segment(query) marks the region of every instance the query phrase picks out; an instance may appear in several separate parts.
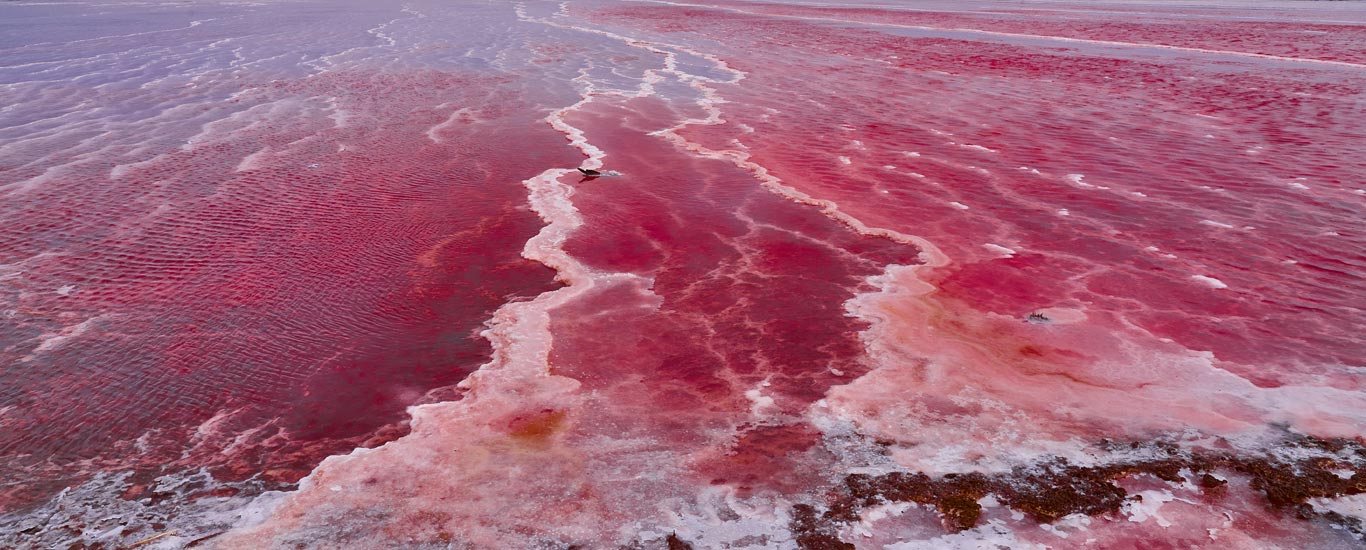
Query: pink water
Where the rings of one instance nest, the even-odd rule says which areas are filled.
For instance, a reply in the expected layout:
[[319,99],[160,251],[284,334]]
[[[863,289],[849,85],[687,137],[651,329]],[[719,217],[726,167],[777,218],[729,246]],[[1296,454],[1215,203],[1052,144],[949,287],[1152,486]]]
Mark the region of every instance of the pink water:
[[[0,5],[0,490],[0,546],[104,549],[146,541],[145,548],[976,548],[1349,548],[1361,545],[1366,507],[1366,178],[1366,10],[1352,3],[922,2],[911,3],[611,2],[333,3],[148,5],[105,2]],[[614,171],[608,177],[580,178],[575,166]]]

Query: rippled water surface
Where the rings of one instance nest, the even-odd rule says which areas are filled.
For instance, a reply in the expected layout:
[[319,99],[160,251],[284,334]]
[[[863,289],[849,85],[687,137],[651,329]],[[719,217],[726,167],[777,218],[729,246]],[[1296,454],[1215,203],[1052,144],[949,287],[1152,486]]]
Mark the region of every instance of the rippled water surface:
[[[415,2],[8,2],[0,5],[0,546],[26,548],[1192,548],[1353,548],[1362,545],[1366,505],[1366,35],[1366,7],[1350,2],[790,2],[693,1]],[[585,178],[575,166],[612,172]]]

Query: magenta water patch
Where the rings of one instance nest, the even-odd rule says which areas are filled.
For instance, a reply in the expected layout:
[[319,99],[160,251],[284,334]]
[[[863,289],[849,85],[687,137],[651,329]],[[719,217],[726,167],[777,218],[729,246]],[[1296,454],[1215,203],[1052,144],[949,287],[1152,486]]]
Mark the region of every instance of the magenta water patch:
[[940,548],[1357,547],[1363,535],[1366,290],[1366,186],[1362,9],[1348,4],[944,3],[576,2],[510,4],[207,4],[203,6],[7,3],[0,54],[0,327],[0,544],[22,548]]

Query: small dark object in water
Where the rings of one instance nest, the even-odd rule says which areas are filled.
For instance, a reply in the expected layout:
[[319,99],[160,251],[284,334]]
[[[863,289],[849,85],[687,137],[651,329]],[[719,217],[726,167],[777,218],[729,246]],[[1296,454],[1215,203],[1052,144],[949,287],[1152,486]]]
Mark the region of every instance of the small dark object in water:
[[588,177],[597,177],[603,175],[600,171],[581,168],[577,169],[584,175]]
[[1051,320],[1039,312],[1029,313],[1026,320],[1032,322],[1047,322]]

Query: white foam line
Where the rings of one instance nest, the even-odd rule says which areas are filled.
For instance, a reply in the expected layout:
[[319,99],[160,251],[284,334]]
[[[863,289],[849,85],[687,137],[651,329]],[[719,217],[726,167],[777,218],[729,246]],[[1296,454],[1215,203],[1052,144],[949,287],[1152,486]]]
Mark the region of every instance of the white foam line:
[[[372,45],[352,47],[333,54],[323,56],[304,62],[304,64],[315,68],[322,72],[339,65],[331,60],[358,50],[377,48],[393,48],[396,44],[396,40],[384,31],[390,26],[402,20],[409,19],[421,19],[428,16],[416,11],[405,5],[400,12],[411,14],[415,17],[399,17],[365,31],[366,33],[386,42],[385,44]],[[319,62],[326,64],[326,66],[319,66]]]
[[383,24],[382,24],[372,29],[367,30],[366,32],[374,36],[387,42],[386,46],[391,47],[396,45],[396,40],[384,32],[385,28],[403,18],[398,18]]
[[437,144],[444,143],[444,140],[439,137],[439,132],[449,127],[453,127],[458,120],[464,115],[468,115],[471,110],[467,107],[463,107],[455,110],[448,116],[446,120],[428,129],[426,135],[430,141]]
[[89,115],[91,111],[101,109],[97,107],[90,109],[85,108],[95,102],[88,100],[84,100],[67,112],[49,117],[36,119],[25,123],[11,126],[7,126],[3,128],[7,133],[24,128],[29,126],[40,125],[70,117],[77,117],[83,115]]
[[[0,65],[0,70],[6,70],[23,68],[46,65],[56,65],[63,66],[69,63],[81,61],[93,61],[108,57],[115,55],[115,53],[104,53],[99,55],[84,57],[32,62],[12,65]],[[132,50],[125,50],[117,53],[125,53]]]
[[59,45],[68,46],[79,43],[103,40],[109,40],[123,38],[128,38],[170,32],[181,31],[196,27],[206,22],[217,20],[214,18],[210,19],[198,20],[191,21],[189,25],[185,27],[181,27],[121,35],[111,35],[71,41],[65,42],[49,42],[28,44],[18,49],[23,49],[38,46]]
[[1366,69],[1366,64],[1281,56],[1248,52],[1209,49],[1158,44],[1073,38],[1050,35],[1040,35],[951,27],[936,27],[806,16],[764,13],[710,5],[675,2],[664,0],[633,0],[633,1],[719,10],[756,16],[850,24],[866,26],[901,28],[927,31],[954,32],[975,35],[996,37],[1025,38],[1068,43],[1088,44],[1134,48],[1147,48],[1205,54],[1224,55],[1300,63],[1316,64],[1357,69]]
[[39,343],[28,355],[20,359],[21,363],[32,361],[36,357],[44,353],[60,347],[68,341],[84,334],[92,328],[104,317],[100,315],[85,320],[80,323],[66,327],[55,333],[46,333],[38,337]]

